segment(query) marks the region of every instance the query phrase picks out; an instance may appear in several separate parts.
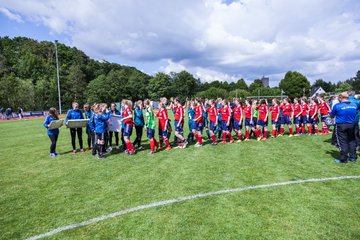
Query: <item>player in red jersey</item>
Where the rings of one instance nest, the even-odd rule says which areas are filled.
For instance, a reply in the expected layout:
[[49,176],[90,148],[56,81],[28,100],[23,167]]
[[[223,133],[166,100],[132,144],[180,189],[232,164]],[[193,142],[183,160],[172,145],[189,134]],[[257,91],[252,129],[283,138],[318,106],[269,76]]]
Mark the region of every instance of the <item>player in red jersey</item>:
[[204,124],[203,113],[203,106],[201,101],[200,98],[195,98],[194,103],[195,105],[194,109],[195,113],[194,123],[195,137],[197,139],[197,143],[194,145],[197,147],[201,147],[202,145],[202,132]]
[[256,129],[255,133],[257,137],[257,140],[260,141],[262,137],[262,127],[264,130],[263,140],[266,140],[268,137],[268,131],[267,127],[268,123],[268,109],[265,98],[260,100],[260,105],[259,105],[255,108],[257,109],[259,114],[258,116],[258,120],[256,125]]
[[318,115],[318,103],[317,99],[313,98],[314,99],[311,99],[309,109],[308,129],[308,135],[312,135],[312,128],[314,128],[314,132],[316,136],[318,133],[318,122],[319,124]]
[[245,119],[245,123],[246,131],[245,140],[243,141],[249,141],[250,139],[250,131],[251,129],[254,133],[255,131],[253,120],[253,109],[251,104],[251,100],[247,99],[246,101],[245,99],[245,106],[243,107],[243,111]]
[[307,101],[307,100],[304,96],[301,100],[302,109],[301,118],[301,124],[302,134],[305,134],[305,126],[307,125],[309,112],[309,107]]
[[218,111],[217,109],[216,102],[212,99],[209,100],[210,107],[207,108],[206,111],[208,114],[208,115],[210,122],[210,128],[209,130],[210,136],[212,140],[212,144],[215,145],[217,144],[216,136],[214,132],[216,130],[218,123]]
[[234,98],[235,107],[232,109],[234,118],[234,122],[233,124],[234,130],[236,133],[238,137],[238,142],[241,142],[242,140],[242,131],[241,133],[242,128],[243,112],[243,110],[241,104],[241,99],[236,98],[235,100]]
[[295,98],[294,101],[293,110],[294,108],[294,116],[293,123],[295,124],[296,128],[296,135],[297,137],[300,133],[301,116],[302,112],[302,107],[300,103],[299,102],[298,98]]
[[176,98],[174,101],[173,112],[174,110],[174,119],[175,135],[178,141],[179,140],[181,141],[179,142],[178,143],[178,147],[181,148],[185,148],[188,143],[187,142],[183,136],[184,116],[184,109],[181,103],[179,98]]
[[230,143],[234,143],[234,139],[232,137],[230,130],[230,124],[231,114],[232,112],[227,100],[225,98],[222,102],[222,106],[220,110],[221,116],[221,123],[222,135],[222,139],[221,143],[226,143],[227,139],[227,135],[230,139]]
[[272,105],[269,110],[271,112],[272,130],[272,137],[276,137],[278,134],[277,130],[277,126],[279,119],[280,111],[280,107],[277,99],[275,97],[272,101]]
[[128,155],[129,154],[133,154],[135,153],[132,142],[130,140],[134,123],[133,122],[132,103],[130,100],[124,100],[123,102],[123,106],[124,110],[121,114],[123,117],[121,121],[123,121],[124,125],[124,139],[126,146]]
[[284,127],[285,123],[288,127],[289,131],[290,134],[289,137],[292,137],[293,135],[293,130],[291,125],[294,114],[293,106],[292,105],[287,98],[284,98],[283,100],[283,104],[281,107],[281,108],[283,112],[281,119],[281,123],[280,132],[279,136],[283,136],[284,132]]
[[325,121],[328,116],[329,118],[330,107],[326,101],[325,101],[323,97],[319,97],[318,99],[320,104],[319,107],[321,118],[322,126],[322,130],[320,134],[328,134],[330,133],[327,126]]
[[[159,105],[159,110],[157,114],[156,113],[156,117],[158,117],[159,123],[159,132],[160,133],[161,130],[161,135],[159,133],[159,137],[159,138],[162,137],[166,144],[166,150],[170,150],[171,148],[168,136],[167,126],[169,121],[168,115],[167,111],[166,106],[163,102],[160,102]],[[161,147],[163,146],[160,143]]]

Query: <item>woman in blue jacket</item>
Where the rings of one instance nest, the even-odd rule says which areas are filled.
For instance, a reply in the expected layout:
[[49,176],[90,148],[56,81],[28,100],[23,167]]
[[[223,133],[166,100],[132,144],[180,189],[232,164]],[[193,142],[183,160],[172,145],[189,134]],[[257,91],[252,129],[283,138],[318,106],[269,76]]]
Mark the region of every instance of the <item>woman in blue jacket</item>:
[[[108,137],[109,145],[109,150],[107,151],[111,152],[112,150],[112,143],[113,133],[115,136],[116,149],[119,149],[119,132],[115,132],[109,131],[109,139]],[[117,109],[115,103],[112,103],[111,105],[110,114],[113,115],[121,115],[120,111]]]
[[110,111],[106,113],[106,109],[107,105],[106,104],[102,104],[97,106],[94,110],[95,112],[94,116],[95,132],[95,140],[96,146],[98,153],[98,158],[106,158],[103,154],[103,148],[105,144],[105,134],[107,126],[107,121],[109,120],[110,116]]
[[143,149],[141,145],[141,140],[143,131],[144,123],[144,119],[142,110],[143,108],[143,103],[140,99],[139,101],[137,101],[134,111],[134,121],[136,132],[136,138],[134,142],[133,143],[134,147],[137,143],[138,147],[138,151],[139,150]]
[[[83,147],[82,132],[82,128],[70,128],[71,139],[73,151],[71,152],[74,154],[76,154],[76,146],[75,142],[76,134],[78,135],[78,139],[80,147],[80,152],[84,152]],[[69,120],[84,119],[83,114],[79,108],[79,104],[77,102],[73,102],[72,105],[73,109],[69,110],[65,120],[67,126]]]
[[56,153],[56,145],[59,133],[59,129],[48,129],[50,125],[50,123],[54,121],[59,119],[57,110],[55,108],[51,108],[50,107],[48,116],[45,119],[43,124],[46,129],[47,127],[47,134],[49,137],[51,141],[50,152],[50,157],[53,157],[60,156],[60,154]]
[[[92,148],[93,136],[93,132],[91,131],[90,122],[91,121],[89,121],[86,127],[86,128],[87,139],[88,147],[89,152]],[[94,114],[89,104],[85,104],[83,110],[84,108],[84,111],[85,119],[89,119],[90,120],[93,114]]]

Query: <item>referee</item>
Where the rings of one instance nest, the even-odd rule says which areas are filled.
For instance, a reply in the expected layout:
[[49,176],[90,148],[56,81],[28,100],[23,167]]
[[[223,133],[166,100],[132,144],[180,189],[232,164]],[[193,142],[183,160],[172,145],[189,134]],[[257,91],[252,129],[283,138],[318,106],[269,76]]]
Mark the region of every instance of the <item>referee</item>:
[[336,136],[339,147],[340,153],[340,159],[336,159],[335,162],[345,164],[349,161],[356,162],[357,158],[356,151],[357,143],[356,145],[355,130],[356,130],[355,125],[357,124],[356,119],[357,110],[358,108],[356,104],[349,101],[349,96],[347,92],[343,92],[338,96],[339,103],[334,106],[332,111],[330,114],[331,117],[336,119]]

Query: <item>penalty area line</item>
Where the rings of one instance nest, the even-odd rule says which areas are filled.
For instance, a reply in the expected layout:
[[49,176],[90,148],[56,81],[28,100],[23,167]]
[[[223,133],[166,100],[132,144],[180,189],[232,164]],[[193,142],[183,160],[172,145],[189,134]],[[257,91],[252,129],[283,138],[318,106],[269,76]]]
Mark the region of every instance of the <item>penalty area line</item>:
[[243,187],[239,188],[227,189],[216,191],[211,192],[203,193],[171,199],[162,201],[154,202],[148,204],[140,205],[135,207],[122,210],[94,218],[81,222],[59,227],[50,231],[34,236],[28,238],[25,240],[34,240],[49,236],[51,236],[64,231],[73,229],[99,222],[122,215],[133,212],[156,207],[158,206],[162,206],[194,199],[223,194],[227,193],[231,193],[244,191],[248,190],[265,188],[296,184],[316,182],[332,181],[337,180],[356,179],[360,179],[360,176],[337,176],[339,177],[319,178],[315,178],[275,183],[258,185]]

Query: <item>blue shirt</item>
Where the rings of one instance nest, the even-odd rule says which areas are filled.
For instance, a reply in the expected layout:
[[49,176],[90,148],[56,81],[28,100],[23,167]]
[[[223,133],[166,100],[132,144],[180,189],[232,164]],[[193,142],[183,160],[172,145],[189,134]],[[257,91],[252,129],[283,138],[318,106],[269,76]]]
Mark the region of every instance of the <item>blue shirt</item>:
[[49,124],[53,121],[57,120],[59,119],[55,119],[50,115],[48,115],[45,119],[43,124],[46,129],[47,127],[47,132],[48,136],[57,135],[59,134],[59,129],[53,129],[49,130],[48,127]]
[[334,106],[330,114],[331,117],[336,117],[336,122],[337,124],[350,123],[355,123],[356,121],[356,116],[357,110],[358,108],[356,104],[349,101],[343,101],[345,102],[341,102],[335,105]]
[[195,110],[194,112],[193,108],[188,108],[188,120],[189,124],[192,124],[193,120],[195,117]]
[[356,104],[357,106],[357,110],[358,108],[356,118],[356,120],[354,121],[359,122],[360,116],[360,101],[353,96],[350,96],[349,99],[349,101]]
[[134,121],[135,125],[140,126],[144,126],[144,119],[142,109],[141,109],[137,106],[136,105],[134,112]]
[[67,121],[69,120],[84,119],[82,112],[80,109],[76,110],[73,109],[69,110],[66,117],[65,122],[69,122]]
[[107,124],[108,119],[109,121],[110,115],[110,111],[106,114],[95,114],[94,117],[95,129],[95,133],[104,133],[106,132]]

